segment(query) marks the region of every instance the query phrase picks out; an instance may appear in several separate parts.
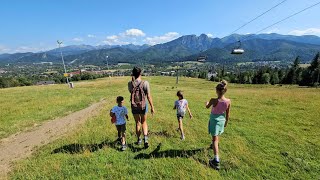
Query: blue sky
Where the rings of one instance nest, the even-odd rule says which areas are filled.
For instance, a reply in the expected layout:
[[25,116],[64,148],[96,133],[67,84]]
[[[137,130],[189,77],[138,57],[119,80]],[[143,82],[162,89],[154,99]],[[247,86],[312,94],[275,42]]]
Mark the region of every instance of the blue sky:
[[[35,52],[55,48],[57,39],[62,40],[65,45],[80,44],[98,45],[107,44],[125,44],[129,43],[140,44],[155,44],[169,41],[183,35],[205,33],[215,37],[224,37],[245,23],[283,0],[243,0],[239,1],[233,0],[225,0],[221,1],[213,0],[94,0],[0,0],[0,53],[10,53],[31,51]],[[312,34],[320,36],[320,5],[319,5],[265,31],[265,33],[273,32],[283,34],[292,34],[297,35]],[[283,18],[319,1],[320,0],[289,0],[269,13],[237,32],[241,34],[253,33]]]

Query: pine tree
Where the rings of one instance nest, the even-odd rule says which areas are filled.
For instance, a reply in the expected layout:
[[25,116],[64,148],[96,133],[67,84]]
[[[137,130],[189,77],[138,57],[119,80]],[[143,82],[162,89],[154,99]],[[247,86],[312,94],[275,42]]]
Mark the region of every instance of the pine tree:
[[270,82],[272,85],[280,83],[279,82],[279,77],[277,69],[276,71],[272,73],[270,80]]
[[265,73],[262,75],[261,82],[263,84],[269,84],[270,82],[270,74],[269,73]]
[[300,62],[299,57],[298,55],[294,61],[285,78],[284,83],[289,84],[298,84],[301,80],[301,68],[299,66]]
[[320,53],[318,52],[314,58],[311,64],[310,69],[312,75],[311,80],[312,78],[312,85],[317,85],[319,84],[320,76]]
[[302,79],[299,84],[299,85],[308,86],[312,86],[316,84],[318,82],[319,84],[318,76],[320,73],[320,67],[319,69],[320,63],[320,54],[319,51],[313,59],[310,66],[302,72]]

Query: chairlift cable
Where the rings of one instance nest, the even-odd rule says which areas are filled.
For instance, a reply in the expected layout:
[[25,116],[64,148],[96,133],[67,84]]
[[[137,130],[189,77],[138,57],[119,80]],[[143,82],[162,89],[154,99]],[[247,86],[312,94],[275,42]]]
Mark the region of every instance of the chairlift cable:
[[291,16],[287,16],[287,17],[280,20],[260,30],[256,32],[255,33],[248,36],[241,40],[243,41],[250,37],[251,36],[255,34],[257,34],[271,27],[280,23],[293,17],[303,12],[316,6],[320,4],[320,1],[316,3],[301,10],[295,13],[290,15]]
[[288,0],[284,0],[282,1],[269,9],[261,14],[257,16],[251,20],[247,22],[235,30],[231,33],[230,34],[230,35],[236,32],[249,24],[256,20],[262,16],[266,14],[275,8],[279,6]]
[[[265,11],[251,20],[247,22],[235,30],[229,35],[231,35],[244,27],[261,17],[269,12],[282,4],[288,0],[284,0],[274,6]],[[241,49],[241,43],[240,39],[236,38],[238,39],[239,46],[236,48],[232,50],[231,54],[243,54],[245,50]]]

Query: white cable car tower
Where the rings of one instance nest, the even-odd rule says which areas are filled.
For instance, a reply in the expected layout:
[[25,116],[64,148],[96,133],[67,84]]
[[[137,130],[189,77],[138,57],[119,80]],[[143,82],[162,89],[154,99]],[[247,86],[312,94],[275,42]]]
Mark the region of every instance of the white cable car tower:
[[73,88],[73,84],[70,84],[69,80],[69,76],[68,78],[66,68],[63,55],[61,48],[61,44],[64,42],[57,40],[58,45],[60,52],[61,57],[63,64],[64,70],[64,74],[66,77],[67,83],[69,87]]

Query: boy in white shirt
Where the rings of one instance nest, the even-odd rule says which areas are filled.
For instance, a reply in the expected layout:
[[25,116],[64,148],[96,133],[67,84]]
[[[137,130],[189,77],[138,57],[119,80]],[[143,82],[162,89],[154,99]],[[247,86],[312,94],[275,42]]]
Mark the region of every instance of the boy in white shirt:
[[115,122],[118,133],[118,138],[120,139],[122,146],[121,150],[123,151],[127,149],[126,142],[125,132],[126,130],[126,120],[130,120],[128,118],[128,112],[126,107],[124,106],[123,105],[124,99],[122,96],[118,96],[116,100],[116,101],[118,105],[113,107],[110,112],[110,116],[112,117],[115,116],[116,118],[116,122]]

